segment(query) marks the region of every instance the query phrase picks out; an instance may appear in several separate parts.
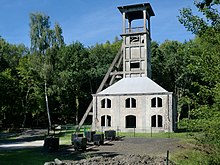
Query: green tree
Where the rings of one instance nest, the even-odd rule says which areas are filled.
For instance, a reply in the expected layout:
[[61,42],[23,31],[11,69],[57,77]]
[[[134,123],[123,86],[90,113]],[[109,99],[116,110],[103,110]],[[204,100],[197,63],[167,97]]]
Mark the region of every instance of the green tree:
[[84,85],[87,83],[89,66],[88,63],[89,62],[88,57],[88,52],[86,48],[79,42],[76,42],[64,47],[61,49],[60,60],[60,73],[59,73],[61,77],[60,81],[61,81],[63,91],[67,94],[69,106],[69,107],[73,107],[71,108],[75,115],[75,123],[78,124],[79,118],[78,120],[79,115],[80,105],[82,99],[86,94],[84,89],[89,85]]
[[19,62],[22,58],[28,51],[24,46],[25,45],[13,45],[8,43],[3,39],[1,37],[0,42],[0,54],[1,58],[0,61],[1,65],[0,74],[0,82],[1,80],[0,86],[1,90],[0,91],[1,95],[0,108],[2,115],[0,120],[3,120],[3,124],[7,127],[11,127],[13,123],[14,126],[19,126],[20,124],[20,119],[19,121],[20,115],[21,117],[23,113],[21,110],[21,103],[18,98],[19,94],[20,94],[19,83],[19,76],[17,71],[17,67],[19,64]]
[[42,70],[39,71],[44,81],[44,90],[46,106],[48,118],[49,126],[49,130],[51,127],[51,120],[49,107],[48,94],[48,82],[50,78],[51,80],[51,73],[53,70],[53,65],[51,64],[51,60],[54,60],[53,59],[49,50],[48,49],[53,47],[55,48],[59,48],[64,45],[64,42],[62,34],[62,30],[58,24],[55,24],[55,30],[51,29],[50,26],[49,16],[39,13],[32,13],[30,16],[30,30],[31,44],[31,48],[32,52],[38,54],[40,59],[42,59]]
[[[192,99],[193,105],[190,115],[192,119],[191,126],[194,129],[198,130],[202,130],[201,135],[198,139],[201,144],[204,145],[209,157],[209,164],[218,164],[220,160],[219,154],[220,156],[219,136],[220,132],[219,121],[220,113],[219,104],[219,87],[220,67],[219,63],[220,59],[219,49],[220,37],[220,15],[215,7],[220,2],[214,1],[205,1],[209,3],[201,5],[201,3],[206,3],[202,1],[202,2],[196,4],[200,11],[206,18],[200,18],[197,16],[195,17],[191,12],[189,15],[185,13],[181,13],[180,22],[184,24],[186,28],[194,33],[194,30],[198,32],[196,37],[188,48],[187,54],[188,54],[190,62],[187,66],[188,73],[190,71],[192,76],[191,83],[192,88],[190,88],[189,93],[190,98]],[[201,20],[205,23],[203,24],[197,24],[198,28],[192,26],[190,30],[189,25],[196,24],[199,18]],[[185,22],[181,22],[181,18],[185,20]]]

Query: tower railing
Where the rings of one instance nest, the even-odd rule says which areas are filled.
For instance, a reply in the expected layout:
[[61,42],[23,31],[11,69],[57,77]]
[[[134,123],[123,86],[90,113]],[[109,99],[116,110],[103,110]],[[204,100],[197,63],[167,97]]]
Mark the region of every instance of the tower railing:
[[143,26],[140,26],[138,27],[126,28],[126,33],[131,33],[140,32],[144,32],[148,31],[146,28],[145,30]]

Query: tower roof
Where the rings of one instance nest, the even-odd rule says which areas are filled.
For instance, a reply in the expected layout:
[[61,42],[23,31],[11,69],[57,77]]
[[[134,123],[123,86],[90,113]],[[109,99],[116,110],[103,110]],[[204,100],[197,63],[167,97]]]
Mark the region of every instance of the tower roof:
[[167,91],[149,78],[147,77],[135,77],[133,78],[124,78],[120,80],[114,84],[110,86],[104,90],[98,93],[97,95],[115,95],[132,94],[149,94],[166,93],[170,93]]
[[125,12],[126,14],[126,18],[130,20],[141,19],[143,19],[143,12],[141,11],[146,10],[147,10],[147,11],[149,14],[149,16],[155,16],[155,15],[151,6],[150,3],[144,3],[142,4],[138,4],[123,6],[118,7],[118,8],[121,13]]

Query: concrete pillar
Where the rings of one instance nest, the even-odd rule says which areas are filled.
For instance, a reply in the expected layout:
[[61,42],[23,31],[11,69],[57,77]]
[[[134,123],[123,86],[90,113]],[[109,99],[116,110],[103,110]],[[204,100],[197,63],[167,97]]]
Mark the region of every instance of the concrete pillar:
[[128,24],[129,32],[132,32],[131,21],[132,20],[128,20]]
[[146,31],[147,27],[146,28],[146,24],[147,16],[146,18],[147,15],[146,10],[143,10],[143,15],[144,27],[144,31]]
[[125,19],[126,13],[124,11],[122,15],[123,17],[123,31],[122,29],[124,35],[126,32],[126,17]]
[[92,126],[92,130],[94,130],[95,131],[97,127],[97,96],[95,95],[93,95],[93,117]]
[[148,20],[148,27],[149,37],[151,40],[151,36],[150,23],[150,17]]

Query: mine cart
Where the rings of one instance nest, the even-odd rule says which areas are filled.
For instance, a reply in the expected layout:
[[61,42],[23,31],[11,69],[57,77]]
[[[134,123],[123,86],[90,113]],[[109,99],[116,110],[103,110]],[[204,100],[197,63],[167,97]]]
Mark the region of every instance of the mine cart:
[[44,148],[45,150],[50,152],[54,152],[58,151],[59,147],[59,138],[55,137],[48,137],[44,139]]
[[107,130],[109,131],[105,131],[105,139],[111,140],[115,140],[116,135],[116,131],[114,130]]
[[73,146],[74,144],[74,149],[77,151],[81,150],[84,151],[86,150],[87,140],[84,136],[83,138],[83,134],[72,134],[71,140],[72,144]]
[[86,136],[88,142],[93,142],[93,135],[97,132],[93,131],[87,131],[89,132],[85,132],[85,136]]
[[104,134],[95,134],[94,133],[93,138],[94,145],[103,145],[104,143]]

